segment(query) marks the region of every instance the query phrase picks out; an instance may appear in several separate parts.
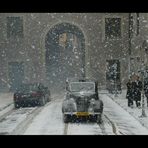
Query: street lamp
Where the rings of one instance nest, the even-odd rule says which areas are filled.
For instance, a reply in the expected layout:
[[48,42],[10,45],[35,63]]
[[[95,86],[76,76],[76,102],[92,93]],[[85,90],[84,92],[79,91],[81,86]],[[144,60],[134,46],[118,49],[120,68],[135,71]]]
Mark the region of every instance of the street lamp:
[[145,70],[145,63],[146,65],[145,60],[145,53],[148,54],[148,40],[144,40],[143,45],[142,43],[142,47],[143,51],[140,52],[142,52],[141,61],[141,65],[142,67],[141,72],[142,86],[142,113],[140,117],[147,117],[146,113],[145,112],[145,108],[144,93],[144,79],[146,71]]

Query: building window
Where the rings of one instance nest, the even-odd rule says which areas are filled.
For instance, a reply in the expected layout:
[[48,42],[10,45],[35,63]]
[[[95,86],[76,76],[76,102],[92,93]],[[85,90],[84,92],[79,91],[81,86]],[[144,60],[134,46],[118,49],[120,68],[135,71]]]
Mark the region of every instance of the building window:
[[119,38],[121,37],[121,18],[105,18],[105,37],[106,39]]
[[7,17],[7,36],[8,38],[13,37],[23,37],[23,18],[19,17]]
[[65,33],[63,33],[59,35],[59,44],[60,46],[65,47],[66,46],[67,38],[67,34]]
[[134,19],[132,14],[130,12],[129,14],[129,38],[130,40],[133,36],[134,30]]

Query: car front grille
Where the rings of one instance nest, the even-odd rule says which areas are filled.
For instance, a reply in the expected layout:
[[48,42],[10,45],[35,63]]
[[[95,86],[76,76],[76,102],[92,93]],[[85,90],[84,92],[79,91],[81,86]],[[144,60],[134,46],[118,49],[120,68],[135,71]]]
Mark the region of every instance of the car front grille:
[[88,101],[89,100],[85,97],[78,97],[76,100],[77,107],[77,111],[80,112],[87,112],[88,110],[88,104],[89,106]]

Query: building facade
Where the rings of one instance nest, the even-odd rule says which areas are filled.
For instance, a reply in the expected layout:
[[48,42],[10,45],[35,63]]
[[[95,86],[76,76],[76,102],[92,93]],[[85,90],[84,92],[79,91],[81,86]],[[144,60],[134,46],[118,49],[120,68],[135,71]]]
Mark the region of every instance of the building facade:
[[[63,89],[67,77],[85,77],[97,79],[101,88],[106,88],[107,80],[112,79],[112,75],[117,74],[115,79],[118,79],[124,88],[128,79],[129,71],[137,72],[140,67],[141,55],[142,48],[141,47],[142,43],[147,37],[148,17],[148,13],[131,13],[133,14],[125,13],[1,13],[0,16],[0,83],[0,90],[7,90],[5,91],[13,90],[23,82],[42,82],[49,86],[52,90],[59,89],[57,90]],[[130,65],[128,64],[130,59]]]

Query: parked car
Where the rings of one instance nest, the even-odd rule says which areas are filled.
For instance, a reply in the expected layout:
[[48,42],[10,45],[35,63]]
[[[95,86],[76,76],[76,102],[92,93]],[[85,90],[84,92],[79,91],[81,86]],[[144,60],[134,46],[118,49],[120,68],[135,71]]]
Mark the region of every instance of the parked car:
[[47,86],[46,88],[42,83],[34,83],[32,84],[23,84],[18,88],[17,89],[15,93],[14,94],[14,98],[13,96],[14,102],[14,104],[15,108],[24,107],[24,106],[33,105],[37,105],[42,106],[44,105],[51,100],[50,91]]
[[65,123],[69,122],[70,121],[74,118],[78,118],[85,117],[89,119],[93,119],[96,122],[101,123],[102,121],[103,106],[103,102],[104,101],[100,100],[98,92],[98,83],[95,81],[84,79],[80,79],[82,80],[68,80],[66,83],[66,93],[65,98],[63,102],[62,107],[63,119]]

